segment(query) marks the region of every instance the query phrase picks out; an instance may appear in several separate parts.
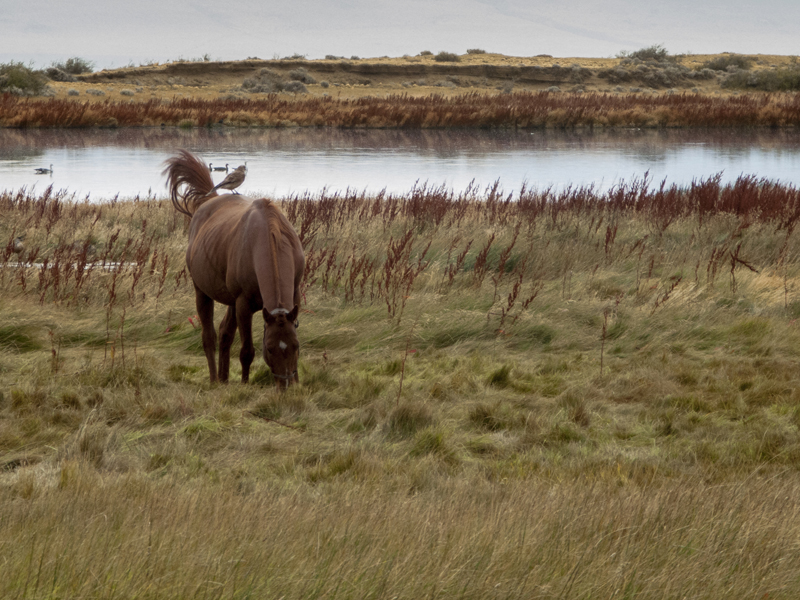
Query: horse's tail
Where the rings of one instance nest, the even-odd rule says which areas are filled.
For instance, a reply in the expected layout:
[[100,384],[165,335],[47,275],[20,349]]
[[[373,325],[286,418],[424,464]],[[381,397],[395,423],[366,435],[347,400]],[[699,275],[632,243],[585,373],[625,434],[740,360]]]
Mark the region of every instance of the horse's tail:
[[[167,176],[167,186],[173,206],[179,212],[190,217],[194,214],[198,207],[206,200],[213,191],[214,186],[208,166],[188,150],[178,150],[177,155],[165,160],[166,167],[162,174]],[[181,194],[180,187],[187,186]]]

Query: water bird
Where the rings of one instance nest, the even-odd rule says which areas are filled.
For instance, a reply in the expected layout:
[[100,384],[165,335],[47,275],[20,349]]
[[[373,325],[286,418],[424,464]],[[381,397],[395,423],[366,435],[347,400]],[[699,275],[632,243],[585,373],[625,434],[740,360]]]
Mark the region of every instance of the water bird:
[[225,167],[212,167],[212,163],[209,163],[209,166],[210,170],[215,171],[223,171],[228,172],[229,170],[229,165],[230,164],[226,163]]
[[49,168],[36,168],[35,171],[36,174],[52,174],[53,172],[53,164],[50,164]]
[[215,186],[212,191],[215,191],[220,188],[229,190],[236,194],[240,194],[234,190],[241,185],[245,180],[247,169],[245,165],[241,165],[228,174],[220,183]]

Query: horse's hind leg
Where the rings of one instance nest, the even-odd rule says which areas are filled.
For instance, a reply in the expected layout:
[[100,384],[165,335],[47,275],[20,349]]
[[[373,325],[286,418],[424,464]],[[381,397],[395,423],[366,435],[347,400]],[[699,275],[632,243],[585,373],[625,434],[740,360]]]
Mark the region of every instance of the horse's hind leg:
[[217,371],[215,362],[216,334],[213,321],[214,307],[214,301],[196,287],[196,303],[197,313],[202,325],[202,338],[203,348],[207,359],[209,370],[210,380],[212,384],[217,381]]
[[236,311],[234,306],[229,306],[220,326],[219,330],[220,340],[219,369],[219,378],[221,382],[227,382],[229,378],[230,349],[234,339],[237,324]]
[[249,380],[249,372],[255,353],[252,334],[252,312],[246,300],[241,298],[237,300],[236,309],[236,313],[242,347],[240,353],[240,360],[242,371],[242,382],[246,384]]

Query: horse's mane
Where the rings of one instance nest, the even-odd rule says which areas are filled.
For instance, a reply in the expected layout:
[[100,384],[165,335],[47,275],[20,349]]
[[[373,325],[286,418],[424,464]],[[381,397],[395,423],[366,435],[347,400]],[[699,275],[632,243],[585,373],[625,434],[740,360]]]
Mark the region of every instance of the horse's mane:
[[[167,186],[173,206],[178,212],[191,217],[197,209],[208,197],[213,190],[214,184],[209,170],[205,163],[189,151],[181,149],[176,156],[170,158],[165,161],[166,167],[162,174],[167,176]],[[187,186],[186,190],[181,194],[180,190],[181,186]]]
[[266,208],[273,270],[274,286],[277,296],[277,307],[283,307],[281,295],[280,279],[280,275],[278,263],[278,249],[282,240],[282,223],[280,210],[272,201],[267,200]]

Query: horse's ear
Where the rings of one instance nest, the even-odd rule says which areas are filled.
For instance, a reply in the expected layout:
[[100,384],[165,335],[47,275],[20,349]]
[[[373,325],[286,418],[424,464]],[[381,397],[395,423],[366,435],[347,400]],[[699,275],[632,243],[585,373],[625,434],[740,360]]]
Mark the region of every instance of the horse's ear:
[[275,323],[276,319],[265,307],[262,311],[265,322],[267,325],[271,325]]
[[299,312],[299,305],[295,304],[294,308],[291,310],[286,319],[290,322],[295,322],[297,319]]

